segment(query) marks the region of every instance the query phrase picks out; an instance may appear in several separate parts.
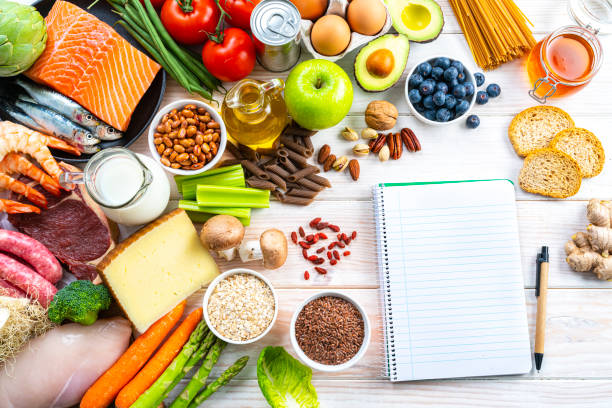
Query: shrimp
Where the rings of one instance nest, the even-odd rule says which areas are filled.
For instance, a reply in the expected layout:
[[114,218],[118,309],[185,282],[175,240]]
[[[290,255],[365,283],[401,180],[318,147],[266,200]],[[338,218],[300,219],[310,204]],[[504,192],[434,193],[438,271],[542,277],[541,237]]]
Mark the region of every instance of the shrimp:
[[43,194],[31,187],[27,185],[22,182],[11,177],[6,174],[0,172],[0,188],[4,188],[26,197],[33,203],[45,209],[47,208],[47,200]]
[[5,212],[9,214],[28,213],[35,213],[39,214],[41,210],[37,207],[27,204],[21,203],[16,201],[5,199],[0,199],[0,211]]
[[78,155],[80,152],[74,147],[61,140],[51,136],[47,136],[43,134],[18,124],[8,121],[2,121],[0,124],[0,161],[9,153],[26,153],[33,157],[43,168],[48,174],[58,181],[62,171],[49,150],[47,146],[55,148]]
[[0,174],[5,173],[9,174],[14,173],[18,173],[26,176],[40,183],[43,188],[50,193],[56,196],[61,195],[60,183],[41,170],[24,157],[15,153],[8,153],[0,163]]

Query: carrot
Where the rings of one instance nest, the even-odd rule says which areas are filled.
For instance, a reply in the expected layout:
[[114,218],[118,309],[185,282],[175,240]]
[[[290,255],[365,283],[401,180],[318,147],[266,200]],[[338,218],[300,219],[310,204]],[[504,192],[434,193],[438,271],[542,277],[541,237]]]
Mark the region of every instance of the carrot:
[[203,312],[202,308],[198,308],[191,313],[172,334],[149,361],[145,366],[119,393],[115,401],[116,408],[129,408],[138,398],[143,393],[151,386],[164,371],[180,351],[189,338],[194,329],[201,320]]
[[152,354],[179,320],[183,313],[186,302],[184,301],[177,305],[174,309],[154,323],[145,333],[138,337],[119,359],[100,377],[96,381],[87,391],[83,397],[80,404],[80,408],[104,408],[110,405],[123,387],[134,377],[147,361]]

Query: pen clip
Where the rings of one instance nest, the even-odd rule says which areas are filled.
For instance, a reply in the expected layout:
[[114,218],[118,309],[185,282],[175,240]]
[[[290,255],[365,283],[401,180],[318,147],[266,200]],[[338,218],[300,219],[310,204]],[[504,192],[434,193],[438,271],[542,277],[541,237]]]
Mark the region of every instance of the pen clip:
[[535,297],[539,297],[540,293],[540,288],[541,264],[545,262],[549,262],[549,251],[547,246],[542,246],[542,252],[537,253],[536,263],[537,265],[536,270]]

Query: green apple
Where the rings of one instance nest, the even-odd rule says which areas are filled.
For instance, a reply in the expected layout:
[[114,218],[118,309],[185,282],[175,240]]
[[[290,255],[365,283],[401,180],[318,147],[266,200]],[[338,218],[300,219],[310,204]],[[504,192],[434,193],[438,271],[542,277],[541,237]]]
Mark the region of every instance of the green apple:
[[284,93],[286,106],[291,117],[302,127],[313,130],[319,130],[331,127],[339,123],[348,113],[352,104],[353,96],[353,88],[347,73],[335,63],[321,59],[311,59],[298,64],[290,73],[286,81]]

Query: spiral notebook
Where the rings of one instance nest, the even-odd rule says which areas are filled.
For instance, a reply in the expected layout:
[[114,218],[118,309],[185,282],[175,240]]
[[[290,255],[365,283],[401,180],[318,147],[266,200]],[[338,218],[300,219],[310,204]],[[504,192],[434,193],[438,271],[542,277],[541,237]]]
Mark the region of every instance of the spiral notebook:
[[374,188],[374,198],[379,260],[384,304],[386,371],[391,381],[398,381],[528,373],[531,369],[531,353],[526,314],[524,287],[521,262],[514,185],[508,180],[478,180],[453,182],[396,184],[380,184]]

